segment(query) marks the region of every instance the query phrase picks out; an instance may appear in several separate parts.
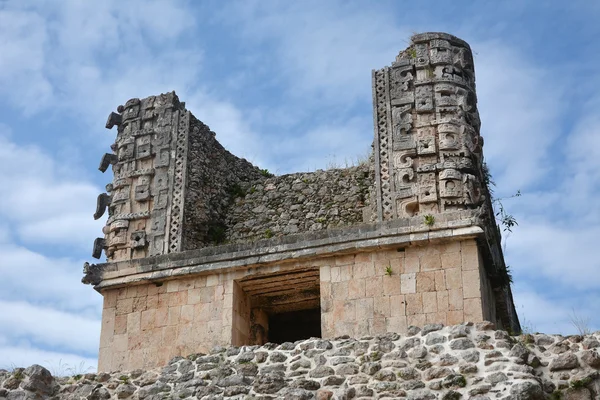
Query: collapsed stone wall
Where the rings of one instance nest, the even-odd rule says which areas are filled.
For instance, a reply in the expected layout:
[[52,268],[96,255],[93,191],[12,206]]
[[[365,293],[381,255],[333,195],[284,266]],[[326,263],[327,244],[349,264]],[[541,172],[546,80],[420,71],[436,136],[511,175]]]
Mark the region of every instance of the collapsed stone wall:
[[411,327],[405,337],[394,333],[357,339],[339,337],[334,340],[312,339],[289,343],[224,348],[216,347],[208,354],[193,354],[186,358],[176,357],[164,368],[155,370],[90,374],[55,379],[42,367],[35,365],[25,369],[17,368],[10,372],[0,370],[0,399],[14,400],[29,399],[132,399],[141,400],[198,398],[203,399],[344,399],[403,398],[415,400],[501,399],[522,400],[562,399],[567,400],[589,400],[598,398],[600,391],[600,354],[600,332],[585,336],[568,336],[538,334],[512,337],[505,331],[494,331],[492,323],[484,322],[473,325],[469,323],[448,327],[432,324],[419,328]]
[[260,169],[244,159],[238,158],[225,149],[215,138],[215,133],[211,131],[209,127],[191,115],[190,122],[188,144],[187,181],[185,197],[184,228],[182,232],[183,250],[190,250],[221,243],[226,240],[226,221],[229,210],[242,187],[252,182],[258,185],[265,179]]
[[367,163],[344,169],[319,170],[311,173],[299,173],[270,177],[243,187],[227,216],[227,239],[232,242],[249,241],[265,238],[308,231],[314,231],[358,224],[369,220],[371,207],[370,192],[374,185],[371,168]]

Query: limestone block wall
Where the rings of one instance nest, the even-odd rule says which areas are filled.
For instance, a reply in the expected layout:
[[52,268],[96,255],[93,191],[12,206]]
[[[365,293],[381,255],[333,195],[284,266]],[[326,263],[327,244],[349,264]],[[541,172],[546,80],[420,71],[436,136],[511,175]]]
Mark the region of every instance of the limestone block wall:
[[[125,288],[105,290],[99,361],[99,370],[106,371],[152,367],[163,365],[174,356],[207,351],[215,345],[237,345],[262,344],[268,340],[268,313],[313,308],[321,310],[321,334],[325,339],[347,334],[356,337],[394,332],[405,333],[409,325],[422,326],[429,323],[455,324],[466,320],[477,322],[494,313],[484,308],[494,306],[493,293],[485,291],[485,275],[476,241],[471,239],[421,247],[417,246],[351,254],[318,257],[308,260],[257,266],[179,278],[175,280],[134,285]],[[249,284],[248,278],[267,278],[275,276],[284,296],[265,299],[270,310],[261,306],[261,296],[252,296],[256,287]],[[276,299],[287,300],[275,311]],[[311,297],[313,289],[318,291],[315,297]]]
[[465,321],[481,321],[488,317],[495,318],[493,293],[486,289],[487,278],[483,267],[481,255],[475,240],[471,239],[421,247],[415,246],[405,248],[337,257],[335,262],[321,268],[321,288],[322,332],[324,337],[334,337],[347,334],[353,337],[381,334],[387,332],[404,332],[409,325],[422,326],[428,323],[456,324]]

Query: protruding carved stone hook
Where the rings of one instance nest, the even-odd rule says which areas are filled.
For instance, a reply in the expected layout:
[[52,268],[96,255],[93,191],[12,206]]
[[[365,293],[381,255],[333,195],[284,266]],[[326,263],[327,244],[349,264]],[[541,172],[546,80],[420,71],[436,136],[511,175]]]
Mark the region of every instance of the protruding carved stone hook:
[[106,125],[107,130],[108,129],[112,129],[115,125],[119,126],[120,125],[122,121],[122,117],[120,114],[113,112],[109,115]]
[[97,202],[96,211],[94,215],[94,219],[96,220],[102,217],[105,213],[106,209],[110,204],[111,200],[111,196],[110,196],[106,193],[101,193],[97,198]]
[[117,163],[118,162],[118,158],[116,154],[105,153],[101,160],[100,165],[98,169],[103,173],[107,170],[108,166],[112,164],[113,165]]
[[106,242],[104,238],[96,238],[94,241],[92,256],[93,258],[100,259],[102,252],[106,247]]

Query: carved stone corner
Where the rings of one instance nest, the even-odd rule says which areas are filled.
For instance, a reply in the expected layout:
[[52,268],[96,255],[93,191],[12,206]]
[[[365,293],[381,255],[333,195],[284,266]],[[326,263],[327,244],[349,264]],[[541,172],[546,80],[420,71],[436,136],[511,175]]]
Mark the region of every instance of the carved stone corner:
[[103,265],[90,264],[87,262],[85,262],[83,268],[84,277],[80,281],[85,284],[98,285],[102,281],[102,277],[104,269]]

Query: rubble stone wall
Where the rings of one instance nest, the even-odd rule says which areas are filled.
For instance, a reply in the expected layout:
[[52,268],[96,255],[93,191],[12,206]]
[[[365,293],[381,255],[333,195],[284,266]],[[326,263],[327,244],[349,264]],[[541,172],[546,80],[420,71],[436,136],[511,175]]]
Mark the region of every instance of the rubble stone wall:
[[583,400],[597,399],[600,394],[600,354],[600,332],[585,336],[568,336],[538,334],[513,337],[504,331],[494,329],[494,324],[484,322],[473,325],[469,323],[447,327],[436,324],[425,325],[422,329],[411,327],[402,335],[395,333],[357,338],[340,337],[333,340],[315,339],[259,346],[215,347],[208,354],[200,353],[174,358],[163,369],[121,371],[56,378],[39,365],[7,371],[0,370],[0,399],[14,400],[45,399],[153,399],[286,399],[290,400],[327,399],[364,399],[387,398],[442,400],[471,399],[540,400],[544,399]]
[[251,241],[268,237],[354,225],[369,221],[371,210],[370,192],[374,186],[370,165],[365,164],[345,169],[320,170],[310,173],[300,173],[271,177],[265,180],[246,186],[227,215],[227,240],[232,242]]

